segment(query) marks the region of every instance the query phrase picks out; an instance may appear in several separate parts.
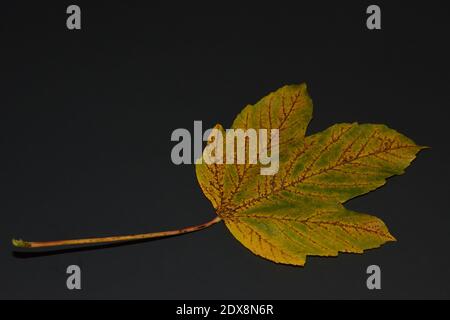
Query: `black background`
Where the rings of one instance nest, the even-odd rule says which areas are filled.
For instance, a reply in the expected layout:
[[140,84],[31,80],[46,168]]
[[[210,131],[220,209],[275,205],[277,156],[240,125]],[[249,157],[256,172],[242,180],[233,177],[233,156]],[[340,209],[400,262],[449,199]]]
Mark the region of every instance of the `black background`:
[[[0,140],[0,298],[177,298],[181,299],[426,298],[450,298],[450,244],[448,114],[450,95],[448,32],[450,11],[446,2],[377,1],[382,10],[382,30],[370,31],[365,27],[367,1],[298,1],[269,3],[189,2],[184,4],[129,1],[72,2],[82,9],[82,31],[69,31],[66,27],[68,1],[1,2],[0,27]],[[27,254],[10,246],[12,236],[32,240],[46,240],[159,231],[205,222],[215,216],[212,207],[197,185],[193,166],[174,166],[170,159],[172,130],[182,127],[192,131],[194,120],[202,120],[206,129],[220,122],[227,128],[242,108],[285,84],[307,82],[316,109],[308,133],[318,132],[337,122],[384,123],[431,149],[421,152],[404,176],[392,178],[385,187],[347,203],[350,209],[374,214],[384,220],[399,241],[361,255],[342,254],[336,258],[309,257],[305,268],[274,264],[254,255],[234,239],[222,223],[197,233],[160,240],[91,250],[67,250]],[[67,291],[65,269],[72,263],[82,268],[82,291]],[[366,268],[375,263],[382,269],[382,291],[369,291],[366,287]]]

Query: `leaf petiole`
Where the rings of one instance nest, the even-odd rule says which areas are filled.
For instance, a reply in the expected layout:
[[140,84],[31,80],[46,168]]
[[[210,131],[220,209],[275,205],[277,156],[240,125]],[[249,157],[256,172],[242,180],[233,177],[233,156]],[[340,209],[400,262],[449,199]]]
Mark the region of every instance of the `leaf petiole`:
[[157,238],[179,235],[193,232],[204,229],[221,221],[221,217],[217,216],[212,220],[202,224],[191,226],[176,230],[130,235],[118,236],[103,237],[79,239],[36,242],[30,242],[19,239],[13,239],[12,243],[15,247],[26,248],[35,248],[52,247],[74,245],[82,245],[95,244],[119,242]]

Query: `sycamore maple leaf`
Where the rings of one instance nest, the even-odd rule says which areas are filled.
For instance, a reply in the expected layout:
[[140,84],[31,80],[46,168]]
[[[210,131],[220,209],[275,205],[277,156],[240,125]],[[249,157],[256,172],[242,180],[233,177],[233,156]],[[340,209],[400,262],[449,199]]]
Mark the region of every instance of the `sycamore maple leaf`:
[[[408,138],[384,125],[349,123],[336,124],[322,132],[305,137],[305,133],[312,116],[313,106],[305,84],[286,86],[268,95],[254,105],[247,105],[233,122],[232,129],[279,129],[279,172],[272,176],[260,175],[260,164],[206,164],[204,160],[196,165],[197,178],[204,193],[235,238],[255,254],[276,262],[304,266],[307,255],[326,256],[335,256],[340,252],[361,253],[365,250],[378,247],[386,242],[395,240],[381,220],[373,216],[348,210],[343,206],[343,202],[382,186],[390,176],[402,174],[421,148]],[[217,124],[216,129],[223,130],[222,126]]]
[[[421,148],[410,139],[384,125],[374,124],[343,123],[334,125],[322,132],[309,136],[304,136],[312,115],[312,102],[307,93],[306,84],[286,86],[270,94],[255,104],[245,107],[233,122],[232,129],[279,129],[279,171],[273,176],[260,175],[261,164],[208,164],[204,161],[197,161],[196,172],[200,187],[215,209],[217,216],[209,222],[176,230],[129,235],[37,242],[13,240],[15,247],[33,248],[102,243],[155,238],[177,235],[201,230],[223,220],[235,238],[254,253],[275,262],[303,266],[308,255],[325,256],[335,256],[340,252],[362,253],[366,249],[376,248],[387,242],[395,240],[381,220],[373,216],[348,210],[342,204],[348,200],[384,185],[388,177],[402,174]],[[215,129],[225,132],[220,124]]]

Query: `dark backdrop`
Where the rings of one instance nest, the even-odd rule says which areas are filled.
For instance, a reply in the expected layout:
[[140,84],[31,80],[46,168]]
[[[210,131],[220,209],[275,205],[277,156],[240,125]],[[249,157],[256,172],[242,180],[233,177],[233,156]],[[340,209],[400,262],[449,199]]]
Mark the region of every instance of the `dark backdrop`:
[[[274,2],[232,5],[228,1],[160,5],[151,1],[75,1],[82,9],[82,31],[68,31],[65,26],[67,1],[2,2],[0,9],[0,89],[0,189],[0,298],[374,298],[450,298],[450,233],[448,149],[449,103],[449,11],[446,1],[428,1],[417,4],[407,1],[376,2],[382,7],[382,31],[368,31],[365,26],[367,1],[297,1],[289,3]],[[236,114],[244,107],[285,84],[307,82],[316,109],[309,133],[320,131],[337,122],[383,123],[432,148],[421,153],[404,176],[392,178],[385,187],[347,203],[351,209],[371,213],[383,219],[399,241],[361,255],[342,254],[337,258],[309,258],[305,268],[275,264],[253,255],[232,237],[223,224],[186,236],[95,250],[76,250],[30,254],[10,247],[11,237],[44,240],[158,231],[204,222],[214,217],[213,208],[198,187],[193,166],[175,166],[170,162],[171,132],[180,126],[192,130],[193,120],[202,120],[207,128],[219,122],[229,127]],[[82,270],[82,291],[68,291],[65,285],[67,265],[78,264]],[[382,269],[382,291],[366,290],[366,268],[375,263]]]

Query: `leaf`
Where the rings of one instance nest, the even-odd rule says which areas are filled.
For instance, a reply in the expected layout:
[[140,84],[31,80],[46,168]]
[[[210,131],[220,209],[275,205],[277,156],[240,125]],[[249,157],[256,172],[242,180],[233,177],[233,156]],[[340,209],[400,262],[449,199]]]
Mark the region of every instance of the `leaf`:
[[[212,203],[217,213],[237,240],[254,253],[275,262],[303,266],[308,255],[325,256],[336,256],[339,252],[360,253],[367,249],[375,248],[387,242],[395,240],[381,220],[373,216],[348,210],[342,205],[345,201],[373,190],[385,184],[388,177],[402,174],[421,148],[410,139],[384,125],[374,124],[343,123],[334,125],[322,132],[305,137],[307,126],[311,119],[313,107],[305,84],[285,86],[265,97],[254,105],[247,105],[233,122],[232,129],[279,129],[279,172],[272,176],[260,175],[261,164],[209,164],[196,162],[196,172],[198,181],[205,195]],[[216,125],[218,129],[224,132],[222,125]]]

